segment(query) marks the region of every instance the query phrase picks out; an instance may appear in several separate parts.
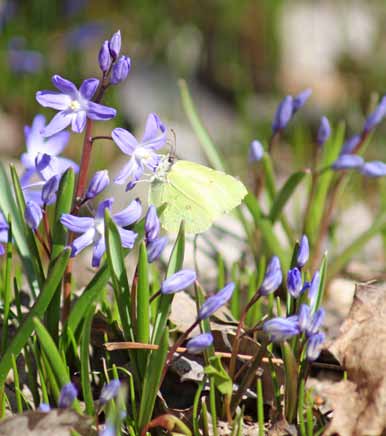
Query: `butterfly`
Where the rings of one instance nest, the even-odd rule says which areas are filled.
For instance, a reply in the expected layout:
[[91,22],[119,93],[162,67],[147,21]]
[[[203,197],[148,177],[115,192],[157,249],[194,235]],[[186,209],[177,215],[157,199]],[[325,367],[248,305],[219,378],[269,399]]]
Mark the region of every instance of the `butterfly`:
[[216,219],[238,206],[248,192],[242,182],[231,176],[224,173],[193,162],[182,160],[175,161],[174,157],[169,155],[162,158],[151,180],[149,195],[149,203],[159,207],[166,203],[166,207],[163,211],[160,218],[162,226],[170,233],[176,233],[180,227],[181,221],[184,221],[186,234],[193,234],[201,233],[209,229]]

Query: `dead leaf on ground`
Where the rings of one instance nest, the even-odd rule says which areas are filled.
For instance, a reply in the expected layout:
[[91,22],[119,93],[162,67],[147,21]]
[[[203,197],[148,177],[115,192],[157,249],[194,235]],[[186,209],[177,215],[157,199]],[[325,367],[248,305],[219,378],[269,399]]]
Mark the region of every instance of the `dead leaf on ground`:
[[380,287],[365,285],[358,285],[355,294],[353,303],[347,319],[342,326],[340,335],[329,348],[347,371],[348,380],[333,385],[326,389],[325,394],[332,402],[334,409],[333,419],[325,434],[330,435],[337,434],[341,436],[382,435],[386,430],[386,297],[386,287]]

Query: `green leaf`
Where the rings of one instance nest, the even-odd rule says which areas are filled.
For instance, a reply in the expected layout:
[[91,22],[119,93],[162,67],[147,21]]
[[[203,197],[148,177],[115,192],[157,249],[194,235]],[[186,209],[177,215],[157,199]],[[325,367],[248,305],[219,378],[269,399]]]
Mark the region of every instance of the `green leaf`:
[[0,386],[3,384],[12,365],[11,357],[13,353],[17,357],[22,349],[25,345],[30,337],[34,328],[33,318],[37,317],[41,318],[46,310],[62,277],[68,262],[70,251],[69,249],[65,249],[61,255],[57,259],[47,277],[40,294],[30,311],[11,342],[8,346],[0,362]]
[[327,253],[325,253],[322,259],[321,265],[320,268],[320,280],[316,303],[314,304],[313,312],[314,312],[319,308],[322,302],[324,294],[324,290],[326,285],[327,277],[327,264],[328,266],[327,257]]
[[221,362],[221,358],[218,356],[213,356],[209,358],[209,365],[204,368],[204,372],[210,377],[213,377],[216,387],[221,394],[230,397],[233,391],[233,384],[232,380],[228,374],[223,367]]
[[95,308],[95,303],[89,309],[86,315],[84,320],[81,340],[80,346],[81,364],[81,377],[82,391],[84,400],[86,407],[86,413],[92,417],[94,413],[94,406],[90,378],[90,371],[89,352],[91,329]]
[[294,423],[296,417],[297,403],[298,369],[298,365],[296,359],[290,346],[286,341],[281,346],[284,363],[285,375],[285,415],[287,420],[290,424]]

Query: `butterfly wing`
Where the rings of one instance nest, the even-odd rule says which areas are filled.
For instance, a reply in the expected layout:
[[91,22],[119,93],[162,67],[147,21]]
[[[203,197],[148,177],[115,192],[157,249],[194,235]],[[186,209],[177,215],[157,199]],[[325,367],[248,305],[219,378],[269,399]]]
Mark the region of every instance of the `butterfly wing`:
[[243,184],[235,178],[224,173],[189,161],[177,161],[168,173],[166,184],[158,181],[152,183],[150,199],[157,207],[166,202],[167,206],[161,217],[161,221],[166,230],[174,233],[178,230],[181,220],[185,220],[185,228],[187,233],[201,233],[208,229],[217,218],[239,205],[247,192]]

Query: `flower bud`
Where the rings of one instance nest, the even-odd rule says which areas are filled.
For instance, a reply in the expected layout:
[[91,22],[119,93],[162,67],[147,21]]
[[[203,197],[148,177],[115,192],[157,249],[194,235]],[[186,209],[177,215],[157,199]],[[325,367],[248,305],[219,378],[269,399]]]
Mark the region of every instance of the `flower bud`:
[[147,254],[148,262],[151,263],[158,259],[162,253],[168,242],[168,238],[169,237],[165,236],[164,237],[158,238],[154,240],[147,244]]
[[332,165],[332,169],[335,170],[342,170],[360,168],[364,163],[364,161],[362,157],[357,155],[351,154],[341,154],[335,161]]
[[323,332],[316,334],[315,334],[310,337],[307,343],[307,345],[306,354],[309,361],[313,361],[317,359],[319,356],[322,349],[322,346],[325,340],[325,336]]
[[299,246],[297,253],[297,264],[299,268],[303,268],[304,266],[307,262],[309,258],[309,244],[308,239],[306,235],[303,235],[301,240]]
[[99,403],[101,404],[105,404],[106,403],[118,395],[119,389],[121,385],[120,381],[118,379],[114,379],[109,382],[109,383],[104,385],[101,392],[99,399]]
[[86,193],[86,199],[91,199],[95,197],[103,191],[108,185],[110,181],[109,177],[108,172],[107,170],[102,170],[96,172],[91,179]]
[[326,142],[329,137],[331,133],[331,128],[328,119],[324,115],[321,119],[320,125],[318,131],[317,138],[317,142],[319,146],[321,146]]
[[32,201],[28,201],[26,205],[24,216],[26,221],[28,225],[31,229],[36,230],[38,227],[42,218],[42,211],[40,207],[36,202]]
[[293,100],[292,96],[286,96],[281,102],[278,107],[272,124],[272,129],[274,134],[281,130],[285,128],[288,123],[291,119],[293,114]]
[[112,57],[113,61],[115,61],[119,55],[121,47],[121,34],[119,29],[117,32],[113,34],[108,45],[111,57]]
[[181,270],[169,277],[162,283],[161,288],[161,294],[169,294],[178,292],[183,290],[191,285],[196,279],[196,275],[195,271],[186,269],[187,270]]
[[306,89],[293,98],[293,114],[294,114],[302,107],[303,107],[306,102],[312,93],[312,89],[308,88]]
[[59,177],[57,176],[53,176],[45,183],[42,189],[41,196],[44,205],[50,204],[54,202],[56,198],[56,194],[59,186]]
[[305,304],[301,304],[299,311],[298,319],[299,321],[299,327],[302,332],[305,332],[308,328],[310,324],[311,320],[311,310],[309,306]]
[[318,333],[321,326],[324,320],[325,315],[325,311],[323,308],[319,308],[314,314],[307,330],[308,337],[315,334]]
[[198,315],[197,320],[201,321],[208,318],[210,316],[215,312],[221,307],[226,304],[231,297],[235,288],[235,284],[232,282],[230,282],[221,290],[214,295],[210,297],[204,302],[199,311]]
[[113,84],[117,84],[125,80],[127,77],[130,70],[131,64],[130,58],[129,58],[125,56],[121,56],[119,60],[115,63],[112,69],[111,80],[109,81]]
[[253,140],[250,145],[249,152],[249,160],[250,162],[259,161],[261,160],[264,154],[264,149],[261,143],[257,140]]
[[273,256],[266,270],[264,279],[260,287],[259,291],[262,296],[265,296],[272,293],[276,291],[280,285],[282,281],[282,273],[279,259],[277,256]]
[[263,324],[263,329],[269,338],[273,342],[282,342],[300,333],[300,329],[297,316],[293,316],[288,318],[277,317],[267,321]]
[[386,96],[384,96],[373,112],[368,116],[366,120],[363,128],[364,132],[368,132],[381,122],[385,115],[386,111]]
[[298,298],[300,294],[303,287],[302,278],[302,276],[300,270],[296,267],[288,271],[287,278],[287,288],[290,293],[294,298]]
[[357,135],[359,134],[355,135],[346,140],[342,147],[340,154],[341,155],[349,154],[352,153],[352,152],[359,143],[361,139],[361,135]]
[[213,337],[211,333],[204,333],[194,337],[187,342],[186,347],[189,353],[194,354],[198,354],[213,344]]
[[146,240],[147,242],[151,242],[157,238],[160,230],[160,223],[159,219],[157,215],[157,211],[154,205],[150,205],[147,212],[145,220],[145,232]]
[[320,275],[319,271],[315,271],[315,272],[310,283],[309,289],[308,292],[308,296],[309,304],[313,309],[316,303],[319,290],[320,280]]
[[70,407],[76,398],[77,396],[77,390],[73,384],[71,383],[67,383],[69,384],[64,385],[60,393],[59,401],[58,403],[58,407],[62,409]]
[[37,410],[40,412],[46,413],[50,412],[51,408],[49,404],[45,403],[40,403]]
[[370,161],[372,162],[368,162],[364,163],[360,170],[361,174],[365,175],[364,176],[373,178],[382,177],[386,175],[386,165],[384,162],[378,161]]
[[109,41],[106,40],[102,45],[99,52],[98,59],[99,65],[102,72],[105,73],[109,70],[111,63],[111,59],[109,47]]

